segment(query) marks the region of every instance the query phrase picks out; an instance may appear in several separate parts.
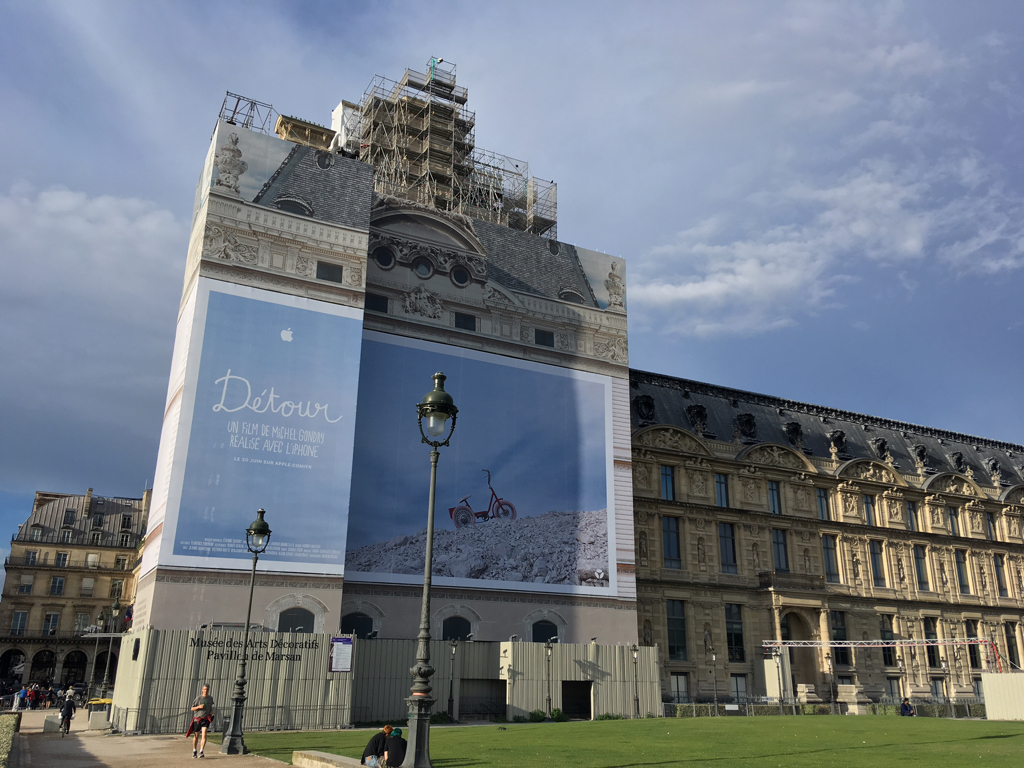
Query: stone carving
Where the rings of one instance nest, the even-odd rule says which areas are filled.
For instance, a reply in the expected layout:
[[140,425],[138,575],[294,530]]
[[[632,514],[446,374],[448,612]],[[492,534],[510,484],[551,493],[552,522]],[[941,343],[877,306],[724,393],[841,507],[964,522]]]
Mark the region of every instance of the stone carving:
[[757,431],[756,420],[752,413],[740,413],[735,418],[735,425],[740,437],[743,442],[755,442],[757,439]]
[[810,574],[811,570],[811,561],[810,552],[808,548],[803,549],[803,566],[805,574]]
[[922,444],[914,444],[911,449],[913,455],[915,459],[915,466],[919,474],[924,472],[928,468],[929,460],[926,446]]
[[691,495],[705,497],[708,495],[708,476],[706,472],[692,471],[688,471],[687,475],[689,482]]
[[843,513],[846,517],[850,518],[859,519],[860,515],[858,502],[860,489],[857,485],[849,481],[838,485],[839,496],[841,500]]
[[239,138],[237,134],[233,133],[228,136],[228,142],[218,149],[213,161],[218,173],[218,177],[214,184],[215,188],[228,191],[237,195],[240,194],[238,182],[240,177],[248,168],[247,163],[241,159],[242,153],[238,146]]
[[531,330],[529,326],[523,324],[520,328],[520,338],[522,342],[528,343],[532,341]]
[[961,480],[954,476],[948,476],[939,480],[934,486],[934,490],[943,493],[949,493],[966,496],[975,496],[976,492],[972,485],[966,480]]
[[704,405],[694,404],[686,407],[685,412],[692,428],[696,433],[708,436],[707,425],[707,411]]
[[896,479],[892,472],[877,465],[869,462],[865,462],[856,464],[844,473],[862,480],[895,484]]
[[351,266],[347,268],[346,283],[351,286],[360,286],[362,283],[362,270],[360,266]]
[[625,292],[625,285],[618,271],[619,269],[617,262],[612,262],[610,266],[610,271],[604,285],[609,295],[608,309],[624,309],[623,296]]
[[930,514],[931,526],[943,526],[942,512],[945,505],[944,499],[940,495],[927,496],[925,502]]
[[490,282],[484,285],[483,294],[484,301],[505,304],[507,305],[512,303],[510,299],[502,292],[494,287]]
[[640,531],[638,538],[639,555],[642,565],[646,565],[648,558],[648,544],[647,533],[644,531]]
[[605,341],[595,341],[594,348],[594,352],[595,356],[607,359],[613,362],[626,362],[628,359],[628,346],[625,339],[619,337]]
[[310,257],[304,256],[297,256],[295,260],[295,274],[302,276],[312,276],[314,272],[314,261]]
[[648,520],[648,515],[645,509],[640,509],[637,514],[638,520],[640,524],[646,524]]
[[207,224],[205,231],[203,257],[208,259],[215,258],[230,261],[234,261],[248,265],[256,265],[258,260],[258,248],[240,242],[233,233],[214,225]]
[[898,577],[900,583],[904,583],[906,580],[906,576],[903,562],[903,558],[897,557],[896,561]]
[[855,581],[860,581],[860,565],[861,563],[858,552],[855,548],[852,552],[852,566],[853,574]]
[[799,536],[802,542],[806,543],[810,541],[811,535],[810,531],[804,530],[799,531]]
[[777,446],[765,445],[756,447],[748,452],[744,458],[749,461],[769,466],[797,469],[805,469],[804,464],[802,460],[789,451]]
[[983,464],[990,474],[993,484],[999,486],[1002,482],[1002,470],[997,459],[991,457],[984,460]]
[[654,645],[653,637],[653,629],[650,620],[645,620],[643,626],[643,646],[650,647]]
[[1017,507],[1009,507],[1006,514],[1009,531],[1009,535],[1013,537],[1020,537],[1020,518],[1016,513]]
[[705,518],[695,518],[695,525],[698,530],[704,530],[706,526],[707,522]]
[[939,564],[939,568],[940,580],[944,587],[948,587],[949,582],[948,577],[946,570],[946,565],[944,560],[940,560]]
[[797,422],[788,422],[783,425],[784,432],[791,445],[795,446],[799,450],[803,450],[803,433],[801,424]]
[[810,496],[808,489],[801,485],[795,485],[793,488],[794,504],[797,509],[805,510],[809,508]]
[[705,545],[703,537],[698,537],[697,543],[698,563],[699,568],[702,572],[707,570],[706,553]]
[[752,546],[752,562],[755,573],[759,571],[761,566],[760,557],[760,552],[758,544],[754,543]]
[[750,503],[758,503],[760,500],[760,482],[752,477],[741,477],[740,480],[743,497],[743,501]]
[[968,469],[968,465],[962,452],[957,451],[950,454],[949,457],[952,467],[957,473],[966,474]]
[[645,489],[650,488],[653,470],[650,464],[640,462],[633,464],[633,474],[634,486]]
[[437,295],[421,286],[406,294],[403,299],[404,311],[408,314],[414,314],[433,319],[441,318],[442,311],[442,305]]
[[568,350],[570,347],[570,341],[569,334],[565,332],[558,332],[555,338],[557,348],[561,350]]
[[889,520],[899,522],[903,522],[903,512],[905,508],[905,501],[903,495],[899,491],[890,490],[885,493],[884,497]]
[[639,437],[640,444],[659,449],[693,453],[704,453],[702,449],[696,440],[681,431],[672,429],[659,429],[646,432]]
[[978,568],[980,579],[980,583],[982,591],[987,591],[988,585],[988,581],[986,569],[984,565],[978,557]]
[[892,463],[892,457],[889,451],[888,443],[886,439],[881,437],[871,438],[869,442],[877,457],[882,461],[888,463]]
[[964,506],[969,519],[971,530],[976,533],[981,533],[983,524],[984,506],[979,500],[975,499]]
[[655,410],[655,404],[653,398],[649,395],[637,395],[632,401],[635,413],[643,421],[648,422],[654,420]]
[[826,435],[830,442],[830,451],[834,461],[837,456],[846,454],[847,450],[847,445],[845,431],[837,429],[829,432]]

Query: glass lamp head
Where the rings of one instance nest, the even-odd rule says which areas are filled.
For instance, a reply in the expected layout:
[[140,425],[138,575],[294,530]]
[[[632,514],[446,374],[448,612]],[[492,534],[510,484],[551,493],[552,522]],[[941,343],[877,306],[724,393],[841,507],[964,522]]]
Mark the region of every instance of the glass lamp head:
[[442,372],[433,374],[434,388],[424,396],[421,402],[417,407],[421,419],[426,419],[426,432],[432,437],[441,437],[448,427],[447,420],[456,415],[458,411],[450,394],[445,391],[444,384],[446,377]]
[[250,551],[258,554],[265,550],[271,534],[271,530],[264,518],[266,511],[262,508],[257,511],[257,519],[251,523],[246,532]]
[[121,609],[121,605],[118,598],[115,596],[115,600],[111,608],[111,614],[115,619],[119,616]]

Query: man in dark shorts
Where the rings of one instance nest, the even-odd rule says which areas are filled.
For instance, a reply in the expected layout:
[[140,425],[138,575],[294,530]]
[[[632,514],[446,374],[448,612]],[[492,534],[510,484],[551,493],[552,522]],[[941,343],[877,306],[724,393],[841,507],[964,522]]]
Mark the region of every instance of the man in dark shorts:
[[207,740],[207,733],[213,718],[214,701],[209,694],[209,686],[204,684],[201,690],[201,694],[197,696],[191,708],[193,719],[185,736],[193,735],[193,757],[205,758],[204,751]]
[[399,728],[394,728],[391,733],[385,744],[384,765],[387,768],[399,768],[404,761],[407,749],[407,742],[402,736],[402,730]]
[[379,768],[380,762],[384,755],[386,742],[392,731],[392,726],[386,724],[382,731],[375,734],[369,741],[359,762],[372,768]]

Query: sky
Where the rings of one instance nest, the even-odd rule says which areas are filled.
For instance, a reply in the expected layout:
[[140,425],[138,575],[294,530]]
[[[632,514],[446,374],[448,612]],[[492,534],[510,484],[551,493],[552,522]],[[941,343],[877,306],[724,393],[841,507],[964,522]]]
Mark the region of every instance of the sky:
[[24,2],[0,1],[0,266],[0,530],[13,532],[28,514],[35,490],[138,496],[152,482],[196,185],[225,90],[272,103],[277,111],[325,124],[341,98],[357,102],[375,74],[399,78],[406,67],[421,70],[432,55],[454,62],[477,117],[477,145],[528,161],[533,175],[558,182],[558,238],[626,259],[632,367],[1018,443],[1024,442],[1024,289],[1024,89],[1024,17],[1017,2],[706,3],[516,3]]

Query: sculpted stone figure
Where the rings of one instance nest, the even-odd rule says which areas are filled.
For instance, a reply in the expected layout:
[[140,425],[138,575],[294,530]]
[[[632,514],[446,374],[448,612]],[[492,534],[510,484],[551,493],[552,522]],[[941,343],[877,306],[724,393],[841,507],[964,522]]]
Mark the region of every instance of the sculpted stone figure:
[[604,284],[609,296],[609,309],[624,309],[623,296],[625,292],[625,285],[619,273],[618,262],[612,262],[610,266],[610,271]]
[[214,164],[218,172],[218,177],[214,184],[215,188],[224,189],[239,195],[239,178],[248,168],[247,163],[241,159],[242,153],[238,146],[239,138],[237,134],[233,133],[228,136],[228,142],[217,150],[214,159]]
[[694,404],[686,407],[685,411],[688,419],[694,432],[703,435],[707,430],[707,411],[704,405]]

